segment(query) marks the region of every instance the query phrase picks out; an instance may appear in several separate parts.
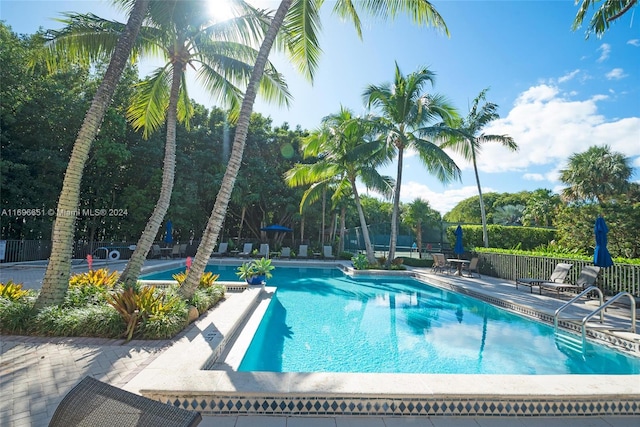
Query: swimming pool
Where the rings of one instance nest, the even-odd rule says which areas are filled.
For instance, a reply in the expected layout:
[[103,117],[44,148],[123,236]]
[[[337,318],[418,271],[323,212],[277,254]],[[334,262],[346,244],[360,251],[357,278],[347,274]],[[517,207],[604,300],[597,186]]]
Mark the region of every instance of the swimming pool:
[[[551,326],[525,318],[476,299],[425,284],[413,279],[394,276],[360,276],[353,278],[334,268],[288,268],[278,267],[269,283],[277,289],[237,371],[304,372],[423,373],[452,374],[508,374],[531,375],[556,374],[640,374],[640,359],[588,341],[584,351],[574,349],[557,338]],[[220,280],[235,280],[235,266],[209,266],[208,270],[222,274]],[[156,275],[155,279],[165,279],[174,273],[164,276]]]

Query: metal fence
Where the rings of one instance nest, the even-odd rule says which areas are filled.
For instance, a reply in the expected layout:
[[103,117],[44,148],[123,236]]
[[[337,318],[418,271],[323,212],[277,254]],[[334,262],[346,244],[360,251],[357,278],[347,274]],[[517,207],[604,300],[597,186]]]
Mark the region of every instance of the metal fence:
[[[481,273],[508,280],[515,280],[522,277],[549,278],[558,262],[574,264],[567,278],[569,282],[575,282],[583,266],[593,264],[587,261],[556,257],[547,257],[490,253],[478,253]],[[612,267],[601,269],[598,284],[605,293],[612,295],[622,292],[628,292],[640,299],[640,265],[626,264],[614,264]]]
[[[52,242],[41,240],[5,240],[0,242],[4,242],[4,257],[0,262],[6,263],[11,262],[23,262],[43,260],[47,260],[51,254]],[[136,244],[136,242],[120,242],[98,241],[92,242],[78,241],[74,243],[72,258],[77,259],[83,259],[90,254],[95,258],[106,258],[114,250],[118,252],[120,259],[128,259],[132,253],[130,246]]]

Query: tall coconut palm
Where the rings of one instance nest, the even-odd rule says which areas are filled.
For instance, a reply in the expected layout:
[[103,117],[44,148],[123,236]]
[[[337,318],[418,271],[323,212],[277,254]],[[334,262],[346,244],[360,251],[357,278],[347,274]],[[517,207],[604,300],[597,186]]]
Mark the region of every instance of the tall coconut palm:
[[591,33],[595,33],[597,37],[601,37],[609,28],[610,24],[618,19],[631,10],[633,7],[638,5],[637,0],[582,0],[581,4],[572,25],[574,31],[580,28],[589,9],[595,8],[597,3],[602,1],[601,5],[594,13],[589,23],[586,34],[587,39]]
[[149,6],[150,0],[123,1],[125,7],[130,11],[128,21],[115,45],[108,67],[78,133],[65,174],[57,209],[58,215],[54,222],[52,237],[52,251],[42,285],[41,291],[35,304],[36,309],[61,303],[66,293],[69,283],[76,219],[75,213],[78,209],[82,176],[92,143],[97,134],[107,108],[110,104],[118,82],[126,64]]
[[403,157],[406,149],[414,149],[425,167],[443,183],[460,178],[460,170],[452,159],[432,140],[440,137],[447,129],[446,125],[453,124],[458,117],[455,109],[442,95],[424,93],[425,86],[434,82],[435,74],[426,68],[422,68],[417,71],[404,76],[396,62],[394,82],[381,85],[369,85],[362,94],[367,105],[379,111],[378,123],[381,136],[386,142],[389,149],[397,159],[397,173],[393,199],[388,265],[394,260],[396,248],[401,184],[402,186]]
[[[243,99],[233,144],[231,157],[210,217],[195,258],[180,291],[184,296],[189,297],[194,293],[215,245],[220,228],[225,216],[230,196],[241,162],[251,114],[255,100],[255,91],[262,75],[268,56],[277,36],[287,17],[283,38],[292,62],[306,75],[311,79],[318,63],[320,51],[318,43],[317,33],[320,27],[319,8],[324,2],[323,0],[281,0],[265,38],[262,43],[247,90]],[[422,25],[430,25],[449,33],[444,21],[432,4],[425,0],[405,1],[388,1],[370,0],[355,3],[351,0],[336,0],[334,6],[334,12],[341,16],[350,18],[356,28],[358,35],[361,36],[361,26],[356,7],[362,8],[366,12],[379,17],[394,17],[401,12],[407,13],[415,23]]]
[[351,110],[343,107],[339,113],[325,117],[320,130],[313,133],[302,141],[301,148],[305,158],[317,158],[317,162],[306,164],[298,164],[285,174],[285,181],[291,186],[312,185],[304,194],[301,203],[301,208],[321,197],[322,192],[328,187],[332,188],[334,205],[348,194],[353,196],[360,221],[367,257],[370,263],[375,263],[375,256],[356,184],[356,180],[361,180],[367,187],[389,196],[393,185],[392,178],[380,175],[376,168],[389,162],[388,152],[380,142],[372,139],[371,124],[354,116]]
[[[484,89],[474,100],[470,110],[466,118],[462,119],[454,128],[455,134],[441,146],[444,148],[451,148],[459,153],[467,160],[472,161],[478,190],[481,213],[481,218],[483,230],[483,242],[485,247],[489,246],[488,238],[486,213],[477,165],[477,158],[481,152],[482,144],[489,142],[496,142],[501,144],[512,151],[516,151],[518,147],[512,137],[505,135],[487,135],[480,132],[491,122],[499,118],[497,111],[498,107],[496,104],[485,102],[488,89]],[[481,101],[485,103],[480,106]]]
[[[177,121],[181,121],[188,125],[193,109],[186,88],[186,71],[189,66],[197,71],[197,77],[211,93],[216,95],[233,108],[239,105],[242,94],[240,86],[246,84],[258,52],[250,46],[263,36],[262,26],[268,18],[241,0],[233,1],[241,16],[223,21],[216,21],[208,14],[209,2],[205,0],[186,1],[178,0],[165,0],[165,6],[173,5],[169,8],[150,8],[147,20],[141,29],[138,40],[133,49],[133,57],[162,55],[167,62],[138,85],[136,95],[128,112],[128,117],[136,129],[143,128],[145,137],[166,122],[166,136],[162,183],[158,200],[132,255],[120,278],[125,283],[135,282],[169,207],[174,183]],[[66,20],[67,26],[58,33],[57,43],[83,47],[87,53],[108,51],[113,39],[119,37],[123,25],[91,15],[70,14]],[[261,89],[266,98],[286,103],[289,95],[273,65],[269,64],[261,82]]]

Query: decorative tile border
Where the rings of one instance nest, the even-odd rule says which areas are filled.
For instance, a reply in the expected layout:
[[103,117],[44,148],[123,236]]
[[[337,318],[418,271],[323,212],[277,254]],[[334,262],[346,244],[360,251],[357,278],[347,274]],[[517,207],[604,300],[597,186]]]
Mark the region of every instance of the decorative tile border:
[[281,396],[277,397],[245,396],[201,396],[187,399],[159,400],[181,408],[198,411],[204,415],[233,415],[246,414],[312,416],[449,416],[589,416],[615,415],[619,416],[640,415],[640,403],[634,399],[611,399],[598,401],[560,396],[555,399],[538,399],[477,397],[473,398],[423,398],[326,397]]

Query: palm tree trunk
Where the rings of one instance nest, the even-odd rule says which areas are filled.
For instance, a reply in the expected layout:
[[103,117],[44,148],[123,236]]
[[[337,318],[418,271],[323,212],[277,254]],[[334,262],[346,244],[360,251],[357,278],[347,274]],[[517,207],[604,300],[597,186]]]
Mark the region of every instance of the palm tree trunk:
[[343,205],[341,209],[340,216],[340,221],[339,242],[337,250],[339,254],[340,253],[344,252],[344,243],[346,224],[346,206]]
[[422,258],[422,225],[421,221],[418,221],[417,226],[416,235],[417,233],[416,239],[417,237],[417,245],[419,258]]
[[483,232],[483,239],[484,247],[489,247],[487,225],[485,207],[483,200],[483,197],[479,177],[476,161],[475,150],[472,153],[472,158],[479,196],[479,200],[481,212],[481,217]]
[[385,263],[388,268],[395,257],[397,238],[399,207],[399,203],[401,184],[403,165],[403,147],[398,147],[398,154],[397,179],[394,192],[394,196],[392,213],[390,238],[388,259]]
[[173,67],[172,83],[167,114],[167,131],[165,147],[162,182],[159,198],[131,257],[120,277],[120,281],[131,286],[137,281],[144,263],[157,235],[170,204],[174,183],[176,156],[176,141],[177,107],[182,75],[182,65],[175,63]]
[[76,219],[75,213],[79,206],[80,188],[83,172],[92,143],[98,132],[123,70],[126,64],[148,8],[149,0],[136,0],[123,33],[118,42],[103,79],[88,110],[75,142],[63,181],[63,185],[57,207],[57,215],[53,226],[51,255],[43,281],[41,291],[33,307],[38,311],[46,306],[60,304],[63,300],[68,287],[71,270],[71,262]]
[[180,291],[184,297],[189,298],[194,294],[214,248],[221,225],[224,220],[231,195],[240,167],[245,146],[249,123],[259,84],[272,46],[293,0],[282,0],[279,6],[262,43],[242,103],[229,161],[216,200],[194,260]]
[[357,190],[355,181],[354,179],[351,183],[352,190],[354,195],[354,199],[358,213],[360,221],[363,237],[367,259],[371,265],[376,263],[375,255],[373,247],[371,243],[367,225],[363,210],[361,205],[361,201]]

